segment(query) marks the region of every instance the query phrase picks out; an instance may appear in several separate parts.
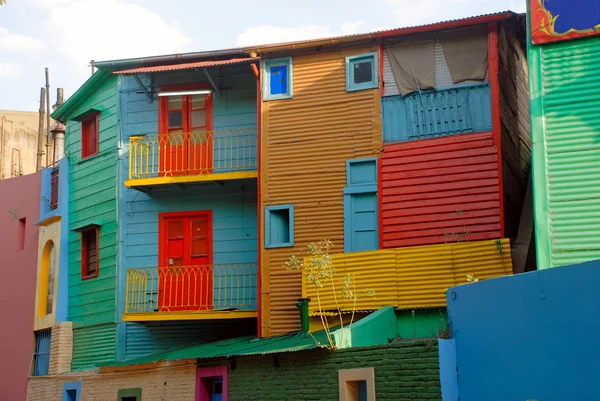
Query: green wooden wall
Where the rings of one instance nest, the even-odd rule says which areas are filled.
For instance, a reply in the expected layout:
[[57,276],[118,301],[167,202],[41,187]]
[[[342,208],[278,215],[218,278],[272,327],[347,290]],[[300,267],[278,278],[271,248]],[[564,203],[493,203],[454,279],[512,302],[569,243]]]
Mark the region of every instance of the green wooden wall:
[[[114,360],[116,345],[116,326],[117,212],[116,187],[117,181],[117,139],[118,127],[117,104],[117,77],[109,77],[90,95],[81,102],[67,117],[67,134],[65,148],[71,167],[69,171],[69,226],[68,243],[69,249],[68,262],[69,266],[68,319],[73,322],[74,332],[74,347],[73,360],[74,368],[81,368],[102,362]],[[99,277],[81,280],[81,237],[77,229],[90,224],[99,224]],[[81,158],[81,124],[77,121],[70,120],[91,109],[99,110],[99,154],[83,160]]]

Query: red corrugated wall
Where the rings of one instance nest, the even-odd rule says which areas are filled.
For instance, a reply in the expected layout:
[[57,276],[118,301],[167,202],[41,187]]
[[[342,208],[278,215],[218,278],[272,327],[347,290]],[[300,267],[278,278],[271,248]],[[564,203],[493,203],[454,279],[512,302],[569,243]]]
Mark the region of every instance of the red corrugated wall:
[[501,237],[498,171],[498,152],[490,132],[485,132],[385,145],[382,159],[382,228],[383,248],[388,248],[454,242],[458,239],[471,241],[497,238]]

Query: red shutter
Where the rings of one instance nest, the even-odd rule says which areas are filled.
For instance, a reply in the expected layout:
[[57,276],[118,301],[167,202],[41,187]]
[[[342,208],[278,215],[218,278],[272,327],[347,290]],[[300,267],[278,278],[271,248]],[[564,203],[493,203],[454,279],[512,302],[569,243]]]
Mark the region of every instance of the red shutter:
[[98,145],[99,141],[98,134],[99,129],[98,124],[98,112],[82,121],[82,158],[86,158],[90,156],[96,155],[98,152]]

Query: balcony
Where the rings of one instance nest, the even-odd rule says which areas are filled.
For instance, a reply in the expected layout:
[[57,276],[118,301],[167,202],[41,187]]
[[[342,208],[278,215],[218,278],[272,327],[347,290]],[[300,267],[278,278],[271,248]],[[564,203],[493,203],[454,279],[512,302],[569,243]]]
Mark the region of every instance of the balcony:
[[[347,273],[353,275],[358,296],[355,311],[373,311],[385,306],[393,306],[397,309],[408,309],[446,306],[446,290],[450,287],[468,282],[467,276],[473,276],[480,280],[512,274],[512,264],[509,239],[450,243],[436,245],[411,247],[332,255],[333,265],[336,269],[335,288],[340,289]],[[318,291],[323,314],[336,313],[336,305],[332,290],[328,284]],[[309,315],[314,316],[319,315],[316,287],[303,279],[302,287],[303,297],[313,300],[309,304]],[[342,312],[351,312],[354,306],[352,299],[343,299],[338,292],[338,303]],[[375,296],[371,297],[362,292],[367,288],[375,290]]]
[[123,321],[193,320],[205,319],[248,318],[257,316],[257,264],[236,264],[234,265],[212,265],[178,266],[128,269],[126,277],[126,303]]
[[148,186],[171,184],[187,184],[191,183],[254,178],[258,177],[257,170],[257,128],[237,128],[236,129],[183,133],[176,133],[135,136],[130,137],[129,174],[129,179],[125,181],[125,186],[140,188]]

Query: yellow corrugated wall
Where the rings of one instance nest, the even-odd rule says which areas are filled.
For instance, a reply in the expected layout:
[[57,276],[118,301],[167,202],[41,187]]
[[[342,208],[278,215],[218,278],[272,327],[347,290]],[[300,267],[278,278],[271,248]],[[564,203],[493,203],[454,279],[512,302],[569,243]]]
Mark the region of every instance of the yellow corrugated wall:
[[[282,334],[300,328],[299,312],[295,306],[296,300],[302,296],[301,273],[284,271],[283,262],[292,255],[303,256],[308,243],[328,239],[335,243],[334,253],[343,251],[343,190],[346,178],[346,160],[380,155],[382,148],[381,117],[379,89],[346,92],[345,57],[379,50],[375,43],[371,47],[323,52],[319,54],[292,56],[293,68],[293,99],[262,102],[261,189],[262,211],[267,205],[295,204],[295,247],[264,249],[264,238],[261,239],[261,272],[262,288],[261,323],[263,336]],[[263,214],[260,233],[264,233],[264,218]]]
[[[446,306],[445,290],[455,285],[467,283],[467,275],[472,274],[480,280],[512,274],[512,266],[509,239],[503,239],[500,247],[495,240],[452,243],[341,254],[333,255],[334,266],[336,270],[335,288],[341,310],[350,312],[354,307],[352,299],[342,299],[340,289],[344,278],[348,273],[354,276],[358,297],[355,310],[360,311],[376,310],[384,306],[392,306],[403,309]],[[317,294],[316,287],[304,280],[303,285],[303,296],[310,298],[309,313],[315,316],[319,311],[319,297],[322,311],[336,310],[336,305],[330,284],[325,285]],[[363,291],[368,288],[375,290],[375,297],[370,297]]]

